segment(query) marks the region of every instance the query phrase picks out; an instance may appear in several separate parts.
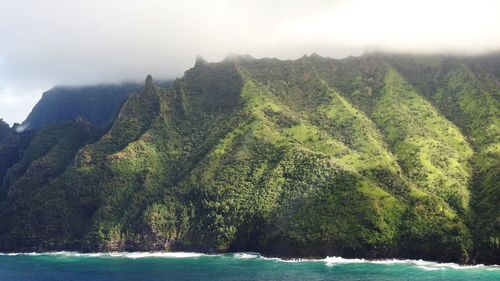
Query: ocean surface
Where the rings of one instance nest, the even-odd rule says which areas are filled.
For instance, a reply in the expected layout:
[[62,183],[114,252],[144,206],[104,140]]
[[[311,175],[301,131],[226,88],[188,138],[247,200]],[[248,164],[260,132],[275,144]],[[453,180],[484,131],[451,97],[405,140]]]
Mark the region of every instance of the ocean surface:
[[0,280],[55,280],[121,280],[125,281],[134,280],[266,280],[438,280],[500,280],[500,266],[461,266],[451,263],[438,263],[419,260],[390,260],[368,261],[360,259],[346,259],[334,257],[318,260],[285,260],[263,257],[255,253],[241,253],[218,255],[209,255],[193,253],[108,253],[84,254],[72,252],[0,254]]

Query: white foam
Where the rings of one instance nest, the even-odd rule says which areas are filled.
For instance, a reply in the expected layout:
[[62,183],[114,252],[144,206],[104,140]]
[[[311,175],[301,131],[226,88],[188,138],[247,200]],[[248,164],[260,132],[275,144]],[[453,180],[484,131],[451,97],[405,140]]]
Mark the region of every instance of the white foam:
[[186,258],[199,257],[204,255],[205,254],[190,252],[118,252],[116,253],[110,253],[111,256],[116,257],[122,257],[135,259],[140,258],[148,258],[152,257],[165,258]]
[[324,260],[327,265],[343,264],[358,263],[363,263],[380,264],[387,265],[404,264],[413,265],[419,268],[426,270],[444,270],[451,269],[455,270],[472,269],[478,269],[485,268],[489,270],[500,270],[500,266],[496,265],[486,266],[484,264],[470,265],[461,265],[454,263],[442,263],[422,260],[398,259],[369,260],[361,259],[347,259],[339,257],[328,257]]
[[331,266],[343,264],[359,264],[366,263],[370,264],[391,265],[403,264],[412,265],[422,269],[430,271],[451,269],[455,270],[472,269],[479,269],[484,268],[488,270],[500,270],[500,266],[496,265],[486,266],[484,264],[472,265],[461,265],[454,263],[441,263],[421,260],[399,259],[389,259],[371,260],[356,258],[344,258],[336,256],[327,257],[323,259],[284,259],[273,257],[264,257],[257,253],[234,253],[231,257],[242,259],[260,259],[274,261],[290,263],[313,262],[324,262],[327,266]]
[[19,256],[23,255],[28,256],[39,256],[43,254],[41,253],[33,252],[29,253],[27,252],[25,253],[0,253],[0,256]]
[[261,258],[260,254],[256,253],[248,253],[242,252],[244,253],[234,253],[233,256],[234,258],[243,259],[252,259]]
[[399,259],[392,259],[370,260],[355,258],[344,258],[336,256],[327,257],[323,259],[284,259],[273,257],[264,257],[258,253],[250,252],[244,252],[228,254],[211,255],[193,252],[113,252],[85,253],[66,251],[60,251],[58,252],[37,252],[15,253],[0,253],[0,256],[40,256],[45,255],[50,256],[73,257],[82,257],[95,258],[102,257],[138,259],[143,258],[192,258],[204,256],[219,257],[229,257],[239,259],[259,259],[278,262],[294,263],[311,262],[323,262],[328,266],[332,266],[344,264],[356,264],[365,263],[387,265],[405,264],[417,267],[423,270],[433,271],[438,270],[456,270],[473,269],[500,270],[500,265],[496,265],[486,266],[482,264],[474,265],[461,265],[454,263],[441,263],[421,260]]
[[[319,262],[324,260],[314,259],[300,259],[302,258],[294,259],[283,259],[275,257],[266,257],[261,255],[261,254],[253,252],[242,252],[238,253],[232,253],[231,257],[239,259],[258,259],[270,261],[275,261],[288,263],[309,262]],[[226,255],[221,255],[224,256]]]
[[340,257],[332,256],[334,257],[327,257],[323,260],[327,265],[342,264],[361,263],[365,263],[369,262],[367,260],[354,258],[355,259],[347,259]]
[[199,257],[205,255],[201,253],[187,252],[112,252],[90,253],[86,253],[63,251],[58,252],[26,253],[0,253],[0,255],[9,256],[39,256],[43,255],[52,256],[78,257],[116,257],[136,259],[141,258],[161,257],[162,258],[186,258]]

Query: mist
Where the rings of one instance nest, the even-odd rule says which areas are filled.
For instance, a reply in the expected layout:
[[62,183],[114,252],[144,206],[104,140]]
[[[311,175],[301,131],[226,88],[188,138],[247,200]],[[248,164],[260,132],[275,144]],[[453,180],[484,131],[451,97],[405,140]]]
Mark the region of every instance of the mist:
[[360,54],[372,50],[409,53],[480,54],[500,50],[500,1],[486,0],[461,1],[443,0],[398,1],[394,0],[281,1],[164,1],[98,0],[76,1],[53,0],[37,1],[0,1],[0,117],[9,123],[22,122],[43,92],[56,85],[81,85],[143,80],[149,72],[156,79],[167,79],[179,77],[194,64],[195,55],[199,54],[209,61],[218,61],[230,53],[249,54],[255,57],[276,57],[282,59],[292,59],[315,52],[321,55],[337,58]]

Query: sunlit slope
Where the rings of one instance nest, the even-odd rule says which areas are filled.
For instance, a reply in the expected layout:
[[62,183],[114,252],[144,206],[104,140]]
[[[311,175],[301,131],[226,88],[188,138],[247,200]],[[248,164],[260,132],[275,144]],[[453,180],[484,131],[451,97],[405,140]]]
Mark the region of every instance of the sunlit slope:
[[469,202],[469,193],[468,186],[470,182],[471,174],[469,166],[469,160],[473,152],[460,130],[437,111],[430,103],[420,96],[394,71],[390,70],[386,73],[384,89],[372,113],[375,121],[383,130],[397,157],[407,175],[419,188],[428,193],[435,194],[445,200],[456,210],[462,212],[468,208]]
[[[456,124],[467,136],[475,152],[471,161],[473,176],[473,181],[469,187],[472,197],[471,205],[473,214],[469,222],[476,238],[476,246],[485,252],[480,258],[490,258],[499,259],[500,245],[500,208],[498,203],[500,199],[500,84],[498,73],[500,65],[497,55],[483,57],[475,57],[462,59],[450,57],[433,58],[425,57],[390,57],[391,63],[396,66],[399,72],[416,87],[422,89],[422,93],[450,120]],[[422,73],[426,73],[426,79],[418,79]]]

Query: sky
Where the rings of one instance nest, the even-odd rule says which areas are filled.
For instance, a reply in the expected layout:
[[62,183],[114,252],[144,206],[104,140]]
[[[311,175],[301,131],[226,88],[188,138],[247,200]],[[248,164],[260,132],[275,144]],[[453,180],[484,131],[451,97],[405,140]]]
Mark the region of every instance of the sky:
[[156,80],[181,77],[184,71],[193,66],[196,55],[200,54],[209,61],[220,61],[229,53],[249,54],[256,58],[275,57],[282,59],[296,59],[305,54],[317,53],[324,56],[339,58],[375,50],[408,53],[435,53],[478,54],[500,50],[500,0],[302,0],[256,0],[252,1],[226,0],[195,1],[190,0],[21,0],[0,0],[0,117],[9,123],[22,122],[44,92],[56,85],[84,85],[102,83],[119,83],[125,81],[142,81],[150,72]]

